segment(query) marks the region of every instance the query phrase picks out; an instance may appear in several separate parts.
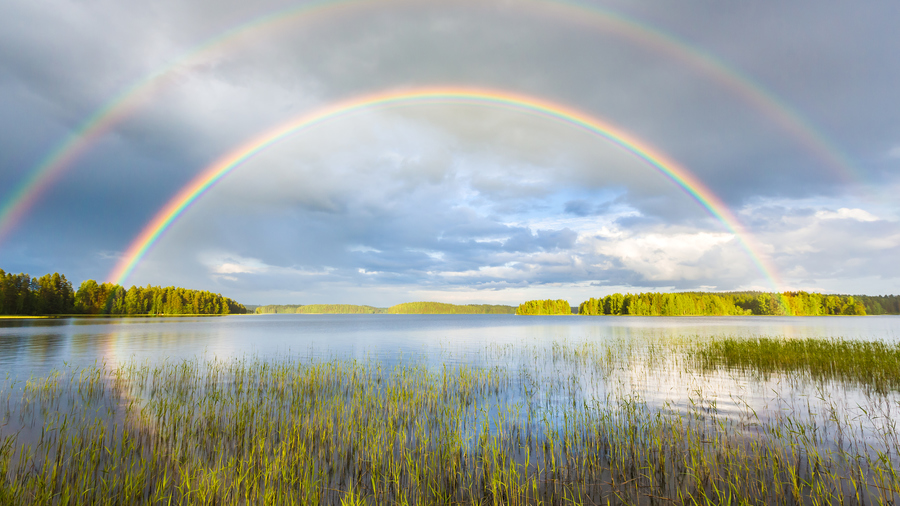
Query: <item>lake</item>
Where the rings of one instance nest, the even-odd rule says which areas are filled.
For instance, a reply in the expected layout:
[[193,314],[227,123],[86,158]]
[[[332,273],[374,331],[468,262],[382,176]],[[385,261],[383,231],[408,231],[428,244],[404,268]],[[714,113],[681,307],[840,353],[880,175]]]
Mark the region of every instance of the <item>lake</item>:
[[[11,480],[37,498],[46,485],[107,501],[131,487],[141,497],[158,494],[159,502],[202,503],[211,493],[224,503],[265,490],[233,479],[248,472],[285,494],[283,502],[353,503],[355,489],[368,498],[358,503],[438,500],[481,503],[515,497],[520,502],[562,503],[577,494],[599,503],[654,504],[659,496],[678,502],[722,502],[748,496],[773,505],[798,500],[890,503],[900,498],[900,361],[900,317],[621,317],[474,315],[236,315],[228,317],[0,320],[0,371],[8,378],[0,392],[7,409],[0,417],[0,445],[5,437]],[[164,485],[143,479],[160,472],[177,474],[180,481]],[[75,459],[62,477],[48,464],[60,459]],[[10,451],[23,443],[34,445],[36,453]],[[91,479],[116,478],[98,489]],[[261,442],[249,452],[247,441]]]
[[481,353],[488,345],[541,346],[555,342],[579,343],[628,338],[664,340],[673,338],[730,336],[738,337],[836,338],[897,342],[900,338],[900,316],[840,317],[687,317],[456,315],[378,315],[234,315],[225,317],[0,319],[0,370],[22,380],[67,365],[83,367],[102,361],[112,366],[131,360],[143,361],[178,360],[201,357],[224,359],[249,355],[264,357],[299,355],[320,358],[373,358],[390,363],[403,356],[432,356],[437,360],[464,361]]
[[[111,368],[127,362],[150,363],[253,357],[272,359],[291,357],[316,360],[346,359],[373,360],[390,366],[402,360],[439,364],[521,367],[521,354],[505,353],[498,359],[489,350],[543,350],[557,343],[575,347],[587,343],[667,343],[728,337],[745,338],[767,337],[795,339],[812,338],[870,340],[892,343],[900,342],[900,316],[841,317],[692,317],[445,315],[280,315],[235,315],[222,317],[86,318],[0,320],[0,373],[21,381],[67,367],[83,368],[102,363]],[[778,376],[762,382],[731,374],[690,373],[678,368],[657,366],[646,369],[637,368],[615,375],[622,388],[637,392],[653,403],[684,403],[692,391],[705,388],[722,398],[721,409],[729,409],[729,395],[738,394],[759,409],[768,408],[773,387],[787,400],[808,394],[808,384],[795,387],[779,383]],[[844,387],[838,397],[845,398]]]

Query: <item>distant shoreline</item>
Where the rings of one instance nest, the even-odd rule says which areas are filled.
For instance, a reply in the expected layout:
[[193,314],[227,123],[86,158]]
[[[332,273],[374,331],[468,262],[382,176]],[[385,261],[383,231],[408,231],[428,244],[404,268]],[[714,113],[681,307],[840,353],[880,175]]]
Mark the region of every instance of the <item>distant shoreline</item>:
[[210,314],[51,314],[49,315],[0,315],[0,319],[46,319],[69,318],[145,318],[168,317],[211,317],[230,316],[232,315]]
[[366,305],[342,304],[275,305],[267,305],[253,306],[255,314],[514,314],[516,307],[504,305],[474,304],[460,305],[455,304],[429,301],[403,303],[385,308]]

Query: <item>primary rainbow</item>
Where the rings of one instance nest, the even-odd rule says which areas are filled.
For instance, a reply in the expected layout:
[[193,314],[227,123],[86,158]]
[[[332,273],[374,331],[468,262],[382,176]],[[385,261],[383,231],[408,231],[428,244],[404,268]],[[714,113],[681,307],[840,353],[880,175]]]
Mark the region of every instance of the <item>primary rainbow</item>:
[[532,97],[498,90],[463,88],[422,88],[371,94],[340,102],[298,117],[255,137],[217,160],[187,184],[157,212],[131,244],[107,278],[111,283],[122,284],[153,245],[172,224],[194,202],[225,176],[258,153],[290,135],[318,124],[369,109],[420,104],[451,104],[456,103],[504,108],[535,115],[572,125],[604,139],[628,151],[651,166],[677,185],[721,222],[736,236],[751,258],[776,291],[780,291],[780,284],[774,270],[757,250],[750,237],[727,207],[718,197],[687,170],[663,154],[611,124],[586,114],[555,103]]
[[[43,158],[8,195],[0,206],[0,242],[21,220],[43,191],[51,185],[77,157],[147,99],[150,92],[163,86],[169,78],[206,55],[226,47],[248,36],[271,31],[295,21],[308,19],[317,16],[367,8],[382,8],[388,0],[320,0],[290,7],[262,15],[223,31],[194,46],[149,75],[139,80],[106,103],[81,123],[60,143]],[[605,30],[672,58],[714,79],[770,118],[803,143],[805,147],[846,179],[862,179],[850,159],[798,113],[748,76],[711,55],[673,36],[651,26],[613,11],[566,0],[518,0],[517,5],[530,6],[573,22]],[[415,0],[391,0],[390,3],[415,5]]]

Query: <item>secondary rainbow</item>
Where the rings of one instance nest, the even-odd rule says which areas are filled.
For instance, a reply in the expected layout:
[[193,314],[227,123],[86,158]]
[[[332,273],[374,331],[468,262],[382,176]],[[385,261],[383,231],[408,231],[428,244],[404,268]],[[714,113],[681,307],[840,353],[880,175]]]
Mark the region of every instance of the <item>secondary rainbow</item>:
[[152,92],[165,86],[166,82],[186,70],[206,56],[222,49],[257,31],[263,32],[291,20],[303,19],[310,16],[335,12],[358,5],[376,3],[369,0],[324,0],[293,7],[257,17],[250,21],[239,24],[210,37],[181,54],[150,74],[137,81],[104,104],[78,125],[35,166],[29,171],[21,182],[15,186],[0,208],[0,242],[17,225],[43,192],[85,151],[150,98]]
[[692,174],[662,153],[607,122],[559,104],[528,96],[498,90],[462,88],[424,88],[367,95],[327,106],[284,123],[253,138],[211,164],[185,186],[158,211],[129,246],[120,260],[107,277],[110,282],[122,285],[141,260],[164,233],[192,204],[223,178],[258,153],[291,135],[321,123],[371,109],[422,104],[463,104],[505,108],[562,122],[584,130],[628,151],[673,182],[723,224],[740,242],[760,271],[776,291],[780,291],[780,283],[773,269],[758,251],[751,238],[725,204]]
[[[0,208],[0,242],[22,219],[38,198],[84,151],[149,98],[150,92],[164,86],[167,80],[208,55],[251,35],[264,34],[295,22],[346,11],[356,12],[365,8],[384,8],[385,3],[416,5],[414,0],[324,0],[291,7],[262,15],[223,31],[194,46],[154,72],[136,82],[98,109],[79,125],[60,143],[44,157],[6,197]],[[555,16],[615,34],[658,53],[664,54],[714,79],[772,119],[846,179],[861,179],[859,172],[848,158],[798,113],[748,76],[711,55],[659,29],[613,11],[563,0],[520,0],[517,5],[530,6]]]

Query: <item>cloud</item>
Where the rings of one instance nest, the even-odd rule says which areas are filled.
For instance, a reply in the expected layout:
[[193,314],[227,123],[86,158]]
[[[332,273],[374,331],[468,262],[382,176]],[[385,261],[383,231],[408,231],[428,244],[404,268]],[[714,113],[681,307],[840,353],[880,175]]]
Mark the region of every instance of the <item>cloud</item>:
[[[734,276],[725,265],[711,260],[708,254],[734,241],[734,235],[725,233],[689,233],[661,230],[653,233],[631,234],[611,240],[603,240],[595,243],[596,251],[609,258],[614,258],[621,267],[640,275],[644,280],[671,283],[686,280],[703,280],[719,278],[723,281]],[[737,258],[736,264],[746,269],[747,262]]]
[[269,267],[258,259],[252,258],[244,258],[238,255],[228,254],[207,254],[201,256],[201,262],[207,266],[210,272],[217,274],[247,274],[262,273],[268,271]]
[[[181,61],[81,152],[7,239],[0,238],[0,267],[10,272],[66,272],[74,280],[103,277],[151,217],[191,179],[232,150],[273,127],[339,101],[383,91],[435,86],[498,88],[554,102],[603,121],[691,173],[740,219],[791,287],[826,278],[829,286],[884,287],[894,278],[898,240],[895,181],[877,171],[900,155],[900,111],[892,107],[900,74],[893,2],[716,6],[691,0],[647,13],[631,3],[608,6],[699,48],[738,73],[717,74],[671,45],[664,53],[645,43],[554,4],[429,1],[332,10],[284,20],[283,28],[248,32],[229,43],[181,60],[196,44],[229,27],[286,7],[283,2],[158,1],[151,4],[10,0],[0,10],[0,188],[11,189],[87,118],[173,61]],[[164,235],[128,281],[224,290],[230,297],[292,302],[318,297],[402,300],[414,293],[513,301],[524,296],[609,289],[767,288],[765,280],[725,227],[667,176],[621,146],[570,123],[499,105],[451,103],[412,103],[342,115],[285,137],[255,154],[196,201]],[[824,135],[785,125],[783,105]],[[741,75],[778,100],[748,99]],[[875,190],[845,181],[883,180]],[[823,145],[810,142],[811,135],[828,137]],[[834,19],[854,19],[836,27]]]
[[834,287],[838,279],[848,280],[876,276],[886,279],[896,279],[900,274],[900,270],[892,258],[900,253],[900,221],[880,219],[868,211],[858,208],[842,208],[833,212],[833,208],[817,209],[802,208],[793,210],[759,208],[754,211],[761,216],[771,213],[766,219],[756,224],[753,232],[759,240],[767,245],[778,269],[799,287],[804,280],[829,279]]
[[816,217],[823,220],[838,219],[850,219],[863,222],[879,221],[879,218],[862,209],[839,208],[836,212],[825,210],[817,211],[815,214]]

